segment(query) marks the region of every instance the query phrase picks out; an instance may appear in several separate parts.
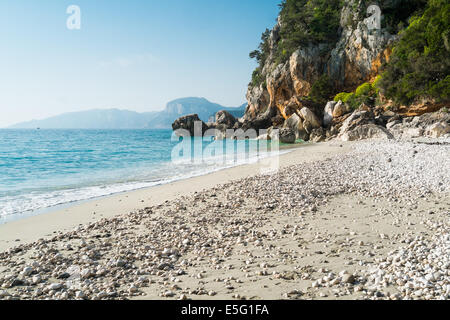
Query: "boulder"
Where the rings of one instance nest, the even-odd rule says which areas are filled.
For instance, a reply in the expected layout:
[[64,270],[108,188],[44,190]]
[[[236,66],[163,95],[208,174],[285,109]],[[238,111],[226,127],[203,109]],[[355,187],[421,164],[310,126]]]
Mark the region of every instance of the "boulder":
[[284,121],[283,127],[285,128],[289,128],[295,130],[293,131],[298,130],[298,129],[300,125],[303,129],[302,122],[302,121],[300,118],[297,114],[292,114],[289,118]]
[[296,139],[296,134],[293,129],[288,128],[284,128],[279,131],[279,136],[280,142],[285,143],[291,144],[295,143]]
[[313,142],[320,142],[325,141],[326,137],[326,132],[324,128],[320,127],[321,128],[313,129],[310,135],[309,140]]
[[267,135],[269,140],[279,140],[279,128],[277,128],[271,127],[267,129]]
[[324,111],[323,124],[326,128],[327,127],[332,123],[333,117],[333,113],[335,106],[338,103],[334,101],[331,101],[326,104]]
[[362,125],[369,124],[374,124],[375,121],[373,112],[368,111],[362,111],[358,109],[353,112],[343,123],[340,129],[340,131],[339,135],[342,135],[349,131],[350,131]]
[[258,135],[257,140],[265,141],[263,140],[271,140],[269,135],[267,134],[263,134],[259,136]]
[[255,118],[250,119],[246,119],[241,125],[240,127],[244,130],[253,129],[257,131],[258,131],[262,129],[266,129],[272,126],[272,118],[276,117],[276,110],[271,109],[269,108],[266,112],[260,115],[259,115]]
[[216,126],[222,126],[226,128],[233,128],[233,127],[237,121],[235,117],[231,114],[228,112],[224,110],[223,110],[216,113],[215,122],[216,120]]
[[[313,129],[321,127],[321,122],[319,119],[311,110],[306,107],[304,107],[299,111],[300,115],[304,120],[305,123],[311,127],[311,129]],[[306,129],[306,124],[305,127]]]
[[446,122],[438,122],[427,127],[425,131],[425,133],[426,135],[434,138],[438,138],[450,133],[450,125]]
[[350,112],[351,110],[349,106],[341,101],[340,101],[334,106],[333,111],[333,118],[338,118]]
[[347,131],[340,136],[341,141],[356,141],[360,140],[369,139],[386,140],[395,138],[388,130],[383,127],[379,126],[375,124],[366,124],[357,127],[351,130]]
[[286,120],[285,121],[283,125],[283,128],[288,128],[294,131],[296,135],[296,139],[301,139],[305,141],[309,140],[309,135],[306,131],[304,127],[304,124],[302,120],[297,114],[293,114]]
[[397,116],[390,119],[385,127],[393,134],[396,139],[406,139],[417,138],[423,136],[429,136],[435,138],[437,138],[447,134],[450,126],[450,115],[440,112],[433,112],[435,113],[430,113],[419,116],[409,117],[404,117]]
[[297,139],[300,139],[304,141],[309,141],[310,139],[310,134],[306,132],[306,130],[302,129],[304,130],[299,130],[298,132]]
[[[181,129],[187,130],[190,134],[192,136],[199,136],[199,135],[203,136],[204,133],[208,130],[208,126],[201,120],[197,114],[190,114],[192,115],[188,115],[178,118],[172,125],[172,129],[175,131]],[[196,128],[197,130],[199,132],[196,132]]]

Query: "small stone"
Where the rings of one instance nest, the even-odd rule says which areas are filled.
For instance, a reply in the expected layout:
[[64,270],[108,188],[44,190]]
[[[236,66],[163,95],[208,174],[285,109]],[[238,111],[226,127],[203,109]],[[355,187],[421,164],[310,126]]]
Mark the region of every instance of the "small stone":
[[32,274],[33,270],[33,268],[29,267],[25,267],[21,273],[24,276],[28,276]]
[[34,276],[33,276],[32,280],[32,284],[35,285],[40,283],[41,281],[42,280],[40,275],[36,275]]
[[172,297],[176,295],[171,291],[166,291],[165,293],[164,291],[163,297]]
[[71,275],[69,273],[65,272],[63,273],[62,273],[59,275],[58,275],[57,279],[66,279],[70,277]]
[[353,275],[349,274],[345,274],[342,278],[342,282],[345,283],[351,284],[355,282],[355,277]]
[[47,290],[53,291],[57,291],[61,289],[62,289],[63,285],[59,283],[52,283],[54,284],[50,284],[47,288],[49,289]]
[[9,296],[8,292],[4,290],[0,290],[0,298],[3,298]]
[[129,288],[128,292],[129,290],[129,293],[135,293],[139,290],[138,289],[135,285],[133,285]]

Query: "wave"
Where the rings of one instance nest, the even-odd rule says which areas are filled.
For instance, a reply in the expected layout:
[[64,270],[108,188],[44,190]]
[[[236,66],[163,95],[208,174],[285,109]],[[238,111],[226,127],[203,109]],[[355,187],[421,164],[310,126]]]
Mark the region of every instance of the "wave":
[[30,216],[36,215],[62,205],[69,205],[77,202],[90,200],[101,197],[152,187],[198,176],[204,175],[240,165],[255,163],[261,160],[290,152],[290,150],[285,150],[281,151],[271,151],[255,154],[251,156],[243,157],[239,154],[235,154],[236,157],[230,162],[223,161],[222,155],[206,157],[202,159],[202,163],[197,163],[190,161],[181,161],[178,163],[169,162],[157,164],[154,168],[134,168],[133,172],[128,172],[127,178],[100,184],[88,186],[80,184],[79,186],[75,187],[50,191],[34,191],[21,194],[12,195],[0,198],[0,224]]

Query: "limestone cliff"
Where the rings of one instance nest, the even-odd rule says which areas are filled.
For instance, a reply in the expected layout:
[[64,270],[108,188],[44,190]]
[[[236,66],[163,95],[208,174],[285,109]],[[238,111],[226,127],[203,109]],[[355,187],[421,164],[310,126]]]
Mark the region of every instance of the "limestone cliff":
[[[299,47],[285,63],[278,64],[274,58],[275,52],[280,39],[280,32],[283,22],[280,18],[277,24],[271,31],[269,39],[270,53],[264,64],[261,74],[265,81],[256,87],[250,83],[247,94],[248,106],[244,119],[251,120],[265,113],[269,114],[269,109],[273,109],[272,115],[277,114],[285,119],[304,106],[304,98],[310,94],[313,84],[324,75],[328,76],[336,91],[354,90],[358,85],[374,78],[377,74],[382,63],[388,59],[390,54],[390,45],[395,39],[395,35],[390,34],[386,28],[368,30],[372,27],[368,20],[366,1],[356,0],[345,0],[341,10],[340,27],[337,31],[339,35],[337,43],[315,43]],[[324,110],[317,110],[318,114]]]
[[[255,58],[259,65],[253,74],[247,93],[248,105],[243,118],[234,119],[225,113],[220,115],[215,123],[208,124],[209,128],[215,128],[223,134],[227,128],[239,129],[269,129],[260,134],[258,140],[273,139],[275,130],[279,129],[279,141],[292,143],[299,139],[316,142],[338,138],[342,140],[356,140],[370,138],[382,139],[405,138],[419,134],[437,137],[450,134],[450,119],[448,115],[450,91],[450,61],[445,54],[450,50],[447,45],[448,23],[445,19],[450,11],[450,6],[443,0],[429,1],[423,0],[283,0],[277,23],[274,28],[263,33],[258,50],[251,51],[250,57]],[[421,58],[419,51],[425,57],[430,50],[426,45],[431,38],[436,38],[433,32],[438,26],[442,30],[443,44],[439,40],[431,56]],[[422,64],[419,69],[409,60],[412,52]],[[399,97],[406,96],[414,98],[404,106],[398,103]],[[420,31],[420,38],[416,47],[405,45],[413,42]],[[440,110],[440,116],[429,118],[426,114]],[[400,94],[392,95],[391,88],[400,87]],[[397,74],[403,82],[398,85]],[[408,90],[404,91],[405,83],[409,85]],[[429,68],[433,72],[421,72]],[[410,123],[410,117],[417,117]],[[403,48],[399,56],[398,48]]]

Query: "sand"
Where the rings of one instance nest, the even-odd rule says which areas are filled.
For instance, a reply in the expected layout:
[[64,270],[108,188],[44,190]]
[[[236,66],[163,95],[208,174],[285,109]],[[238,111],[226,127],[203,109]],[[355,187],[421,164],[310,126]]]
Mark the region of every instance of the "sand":
[[[33,242],[41,238],[50,237],[57,232],[69,231],[79,225],[93,222],[106,218],[160,204],[182,196],[209,189],[215,186],[254,175],[260,172],[259,164],[249,164],[226,169],[209,174],[178,181],[167,184],[99,198],[74,204],[64,209],[50,209],[45,213],[0,225],[0,252],[21,244]],[[280,156],[280,167],[286,167],[297,163],[314,161],[323,159],[331,155],[347,152],[350,145],[336,142],[323,144],[306,144],[295,148],[289,153]]]
[[247,165],[169,184],[89,201],[64,209],[0,226],[1,247],[9,251],[0,254],[0,299],[310,299],[448,299],[450,292],[450,187],[449,142],[436,144],[418,141],[364,142],[353,143],[332,142],[306,145],[280,157],[280,172],[272,175],[261,175],[258,165]]

